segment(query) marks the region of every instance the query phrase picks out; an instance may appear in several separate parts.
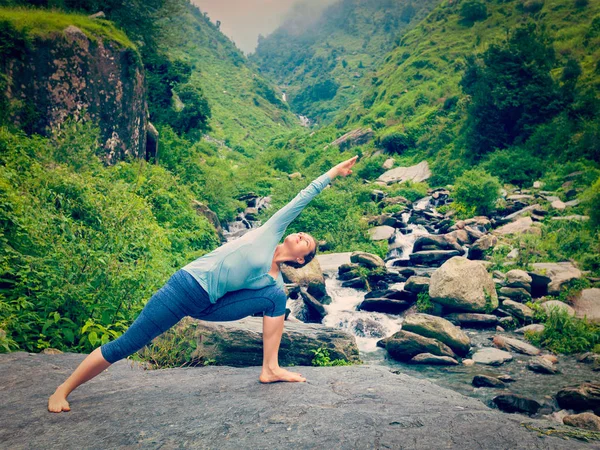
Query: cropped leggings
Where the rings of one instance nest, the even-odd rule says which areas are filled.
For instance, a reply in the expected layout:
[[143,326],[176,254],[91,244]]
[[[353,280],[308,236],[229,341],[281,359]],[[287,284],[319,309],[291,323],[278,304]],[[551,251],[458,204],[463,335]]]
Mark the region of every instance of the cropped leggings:
[[186,316],[208,321],[234,321],[261,312],[266,316],[277,317],[285,314],[287,297],[281,288],[275,285],[255,290],[245,289],[230,292],[218,299],[216,303],[211,303],[207,293],[191,274],[181,268],[152,296],[128,330],[116,339],[101,346],[101,353],[105,360],[112,364],[136,352],[149,343],[156,337],[170,328]]

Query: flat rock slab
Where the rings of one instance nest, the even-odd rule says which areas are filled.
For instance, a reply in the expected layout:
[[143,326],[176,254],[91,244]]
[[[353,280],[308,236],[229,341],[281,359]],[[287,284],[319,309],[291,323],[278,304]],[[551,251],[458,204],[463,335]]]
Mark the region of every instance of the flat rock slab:
[[238,449],[381,449],[433,449],[450,448],[473,449],[565,449],[592,448],[593,444],[553,437],[541,437],[523,427],[521,423],[530,423],[537,427],[552,426],[550,422],[504,413],[489,408],[479,401],[435,385],[428,381],[394,373],[382,366],[297,367],[308,382],[261,384],[258,380],[260,367],[233,368],[226,365],[145,371],[136,363],[120,360],[91,381],[81,386],[69,396],[71,412],[53,413],[47,411],[47,398],[87,355],[71,353],[52,355],[17,352],[0,355],[0,389],[2,396],[0,411],[0,440],[3,448],[17,449],[32,448],[95,448],[126,449],[159,448]]

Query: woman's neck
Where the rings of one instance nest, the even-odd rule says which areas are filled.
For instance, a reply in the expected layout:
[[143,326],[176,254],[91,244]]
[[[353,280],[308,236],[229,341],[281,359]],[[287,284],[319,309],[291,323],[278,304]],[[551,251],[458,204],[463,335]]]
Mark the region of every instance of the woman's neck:
[[283,245],[284,244],[280,244],[276,247],[273,258],[273,263],[277,265],[278,266],[282,263],[288,261],[292,259],[290,255],[286,253],[285,248]]

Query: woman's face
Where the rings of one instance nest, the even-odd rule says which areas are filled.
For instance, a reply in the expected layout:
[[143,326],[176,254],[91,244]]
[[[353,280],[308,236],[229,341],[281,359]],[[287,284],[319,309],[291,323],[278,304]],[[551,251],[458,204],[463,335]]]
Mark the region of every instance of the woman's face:
[[299,233],[294,233],[287,236],[284,241],[284,244],[287,248],[290,254],[295,257],[294,261],[301,264],[304,263],[304,257],[313,251],[316,246],[316,241],[312,236],[306,233],[301,232]]

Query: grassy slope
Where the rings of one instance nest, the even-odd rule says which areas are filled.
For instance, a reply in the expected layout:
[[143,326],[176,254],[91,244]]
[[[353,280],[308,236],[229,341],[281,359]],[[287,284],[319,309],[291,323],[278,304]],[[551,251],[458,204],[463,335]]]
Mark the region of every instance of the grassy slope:
[[[426,135],[420,142],[419,148],[433,156],[432,149],[439,149],[440,144],[436,142],[441,132],[457,136],[459,125],[465,117],[464,110],[453,116],[438,115],[446,98],[456,95],[463,96],[458,84],[463,74],[465,57],[469,55],[483,52],[492,43],[501,41],[507,29],[512,29],[529,19],[545,24],[553,39],[558,58],[558,66],[564,66],[569,56],[576,58],[582,65],[583,73],[579,82],[600,88],[600,76],[593,71],[600,58],[600,43],[598,38],[591,40],[586,48],[583,43],[584,37],[594,17],[600,15],[600,0],[591,0],[587,8],[577,9],[572,2],[561,0],[546,0],[543,9],[535,16],[521,12],[516,6],[521,2],[515,1],[499,4],[488,0],[488,18],[469,27],[460,23],[459,10],[460,4],[451,5],[446,1],[437,8],[419,25],[405,35],[400,45],[385,58],[386,62],[376,74],[380,84],[366,94],[365,98],[376,97],[372,107],[366,108],[363,102],[355,102],[349,110],[338,117],[338,125],[351,129],[362,123],[380,122],[382,135],[396,129],[415,128],[424,130]],[[554,70],[559,77],[563,67]]]
[[210,104],[212,112],[211,124],[213,131],[209,133],[212,137],[223,140],[228,139],[231,145],[238,144],[251,151],[263,148],[273,136],[299,128],[299,121],[285,104],[274,104],[257,93],[256,80],[272,89],[267,81],[250,68],[245,57],[226,36],[225,36],[206,18],[191,6],[183,16],[173,18],[163,24],[168,34],[162,45],[171,56],[193,63],[196,67],[191,80],[202,88]]
[[[394,47],[397,36],[418,23],[440,0],[431,0],[415,2],[409,0],[373,0],[360,2],[344,0],[324,10],[322,17],[315,23],[300,33],[288,32],[293,24],[285,24],[262,41],[250,59],[258,64],[262,72],[267,74],[286,90],[293,108],[293,100],[298,94],[311,88],[323,74],[331,76],[340,86],[334,99],[311,103],[308,110],[296,111],[314,119],[327,121],[359,97],[370,84],[370,75],[382,62],[384,55]],[[413,3],[416,14],[408,24],[400,19],[403,7]],[[303,61],[293,61],[298,55],[303,55]],[[348,65],[344,68],[342,63],[343,59]],[[388,29],[384,27],[389,20]],[[364,67],[359,67],[360,61]]]
[[40,10],[25,8],[0,8],[0,21],[8,21],[14,26],[16,30],[26,34],[31,39],[37,37],[42,37],[55,32],[61,32],[71,24],[79,28],[92,40],[98,37],[105,38],[117,43],[124,47],[135,49],[134,45],[129,39],[124,32],[116,28],[111,21],[95,19],[91,19],[84,15],[80,14],[63,12],[55,10]]

